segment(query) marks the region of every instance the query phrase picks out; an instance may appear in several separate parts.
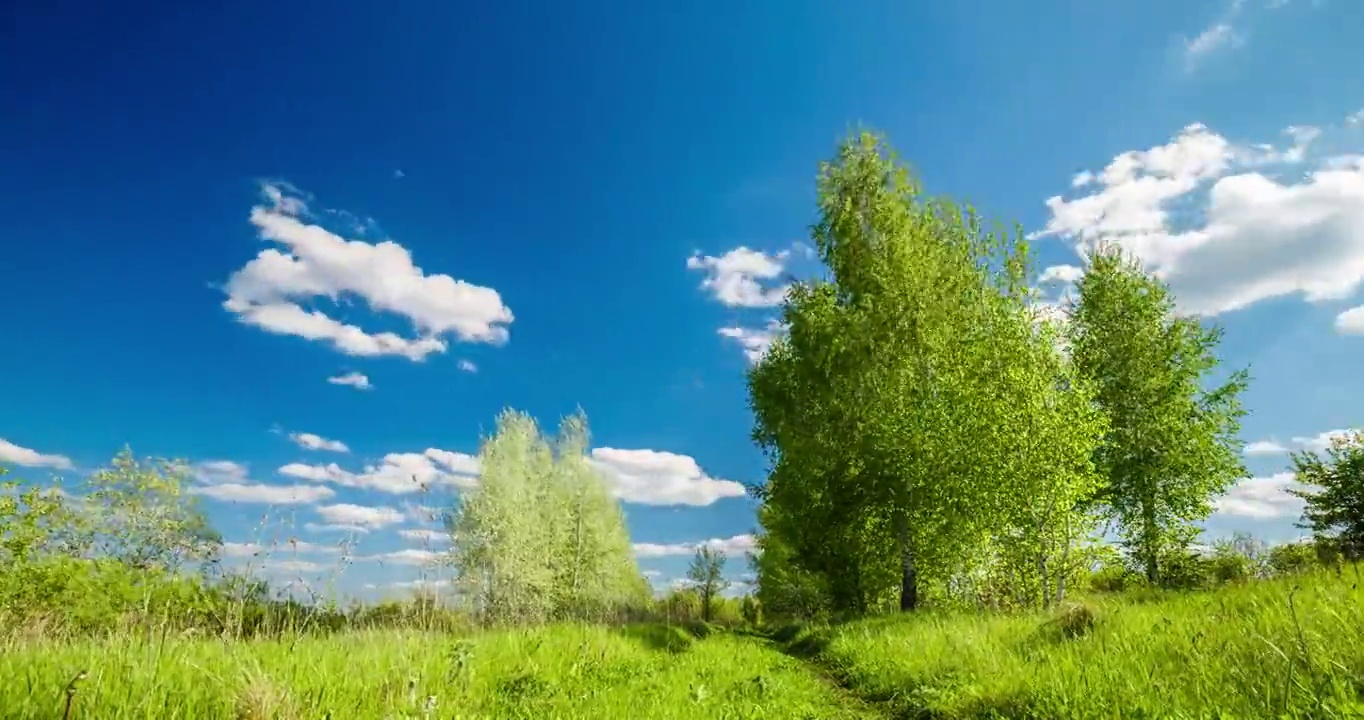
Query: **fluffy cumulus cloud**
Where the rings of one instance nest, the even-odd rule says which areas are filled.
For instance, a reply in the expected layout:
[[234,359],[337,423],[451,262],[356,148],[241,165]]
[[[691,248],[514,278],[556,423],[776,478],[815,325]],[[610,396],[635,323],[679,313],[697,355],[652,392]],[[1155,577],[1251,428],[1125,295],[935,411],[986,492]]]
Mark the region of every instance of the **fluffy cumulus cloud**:
[[336,493],[329,487],[315,485],[292,485],[284,486],[255,483],[220,483],[212,485],[191,487],[188,492],[223,502],[231,502],[248,504],[293,505],[311,504],[332,498]]
[[373,387],[368,377],[362,373],[356,372],[350,372],[343,375],[328,377],[327,382],[333,384],[353,387],[359,390],[368,390]]
[[638,558],[653,558],[677,556],[691,556],[701,547],[705,546],[717,551],[721,551],[731,558],[739,557],[755,551],[755,537],[750,534],[742,534],[727,538],[716,538],[694,543],[661,544],[647,543],[637,543],[632,546]]
[[201,483],[213,484],[243,482],[248,480],[249,470],[245,465],[227,460],[209,460],[194,465],[192,469],[192,476]]
[[1258,519],[1295,518],[1301,515],[1304,501],[1288,493],[1289,489],[1298,485],[1292,472],[1282,472],[1271,476],[1250,478],[1237,483],[1224,495],[1216,501],[1215,508],[1220,515]]
[[333,526],[342,526],[352,529],[362,528],[366,530],[379,529],[403,522],[406,517],[399,511],[390,507],[381,506],[377,507],[343,504],[319,506],[316,510],[317,514]]
[[378,562],[382,564],[397,565],[424,566],[437,564],[448,557],[447,553],[411,548],[406,548],[400,550],[361,557],[358,561]]
[[313,433],[295,432],[288,435],[288,438],[304,449],[345,453],[349,453],[349,447],[340,441],[328,439]]
[[313,485],[275,485],[256,482],[249,477],[249,468],[242,464],[226,460],[210,460],[193,465],[190,469],[190,475],[197,482],[188,489],[189,493],[221,501],[247,504],[294,505],[310,504],[329,499],[336,494],[330,488]]
[[706,474],[691,456],[645,449],[620,449],[604,447],[591,450],[591,462],[604,473],[618,498],[626,502],[648,505],[677,505],[706,506],[724,498],[741,497],[745,495],[745,486],[733,481],[713,478]]
[[750,328],[735,326],[719,328],[718,334],[739,344],[749,362],[754,365],[765,355],[779,334],[785,331],[785,326],[777,320],[772,319],[762,328]]
[[[1189,314],[1214,315],[1244,308],[1260,301],[1297,295],[1310,302],[1347,301],[1364,283],[1364,160],[1314,152],[1323,131],[1309,127],[1289,127],[1282,145],[1234,143],[1201,124],[1193,124],[1163,145],[1120,153],[1099,172],[1083,172],[1071,182],[1078,192],[1071,198],[1056,196],[1046,201],[1050,216],[1044,229],[1033,236],[1062,238],[1083,258],[1101,244],[1110,243],[1129,251],[1172,288],[1180,310]],[[1043,279],[1073,282],[1079,275],[1073,264],[1046,269]],[[1357,319],[1348,313],[1336,324],[1343,332],[1353,328]]]
[[461,359],[458,363],[458,368],[462,371],[470,373],[477,373],[478,369],[476,364],[466,359]]
[[784,298],[788,286],[783,283],[774,283],[782,274],[790,254],[788,250],[770,254],[740,246],[720,256],[705,256],[698,253],[687,259],[687,269],[702,271],[705,275],[700,287],[709,291],[714,298],[723,304],[732,307],[759,308],[779,306]]
[[1340,334],[1359,335],[1364,335],[1364,304],[1339,313],[1335,321],[1335,328]]
[[44,467],[56,469],[70,469],[74,467],[71,460],[63,455],[42,453],[28,448],[17,445],[0,437],[0,464],[10,464],[28,467]]
[[[326,342],[342,353],[357,356],[401,356],[415,361],[446,350],[448,336],[467,342],[505,343],[513,316],[496,291],[442,274],[428,274],[414,264],[410,251],[390,239],[375,243],[346,239],[312,222],[306,199],[285,183],[263,185],[266,202],[253,208],[249,218],[261,237],[280,246],[265,249],[227,279],[225,308],[242,322],[270,332]],[[334,303],[347,299],[361,299],[371,310],[398,315],[412,326],[416,335],[401,335],[390,331],[374,332],[338,320],[318,309],[311,309],[304,304],[322,298]]]
[[278,469],[279,474],[320,483],[330,483],[347,487],[376,490],[393,494],[415,493],[434,486],[470,487],[475,484],[479,469],[478,458],[462,453],[432,448],[422,453],[389,453],[379,464],[365,466],[361,472],[352,472],[344,469],[335,463],[321,464],[290,463]]
[[1347,436],[1355,430],[1346,428],[1325,431],[1314,436],[1306,436],[1294,437],[1287,441],[1272,439],[1255,441],[1247,444],[1244,450],[1246,455],[1255,456],[1288,454],[1293,451],[1301,451],[1322,452],[1328,448],[1334,438]]

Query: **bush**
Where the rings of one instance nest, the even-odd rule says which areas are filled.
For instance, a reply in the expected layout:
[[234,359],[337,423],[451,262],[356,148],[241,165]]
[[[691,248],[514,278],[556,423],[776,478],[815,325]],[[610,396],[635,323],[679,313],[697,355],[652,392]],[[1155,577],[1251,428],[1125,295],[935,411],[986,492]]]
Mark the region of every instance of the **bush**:
[[1267,564],[1271,573],[1276,576],[1285,576],[1304,572],[1313,568],[1319,564],[1318,551],[1312,543],[1289,543],[1273,547],[1268,553]]

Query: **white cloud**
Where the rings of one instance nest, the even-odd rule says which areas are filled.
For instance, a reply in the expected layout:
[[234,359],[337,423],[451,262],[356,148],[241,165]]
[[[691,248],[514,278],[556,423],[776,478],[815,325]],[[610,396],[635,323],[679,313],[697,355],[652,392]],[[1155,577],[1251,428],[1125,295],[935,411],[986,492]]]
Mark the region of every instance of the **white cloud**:
[[1077,283],[1083,275],[1084,269],[1074,265],[1064,264],[1046,267],[1038,279],[1038,284],[1058,283],[1067,284]]
[[1266,455],[1285,454],[1289,452],[1289,449],[1274,441],[1266,440],[1249,442],[1244,449],[1244,454],[1251,456]]
[[358,372],[352,372],[346,374],[327,378],[327,381],[332,384],[352,386],[360,390],[367,390],[372,388],[369,378],[363,374]]
[[73,462],[65,456],[56,454],[44,454],[31,449],[19,446],[0,437],[0,463],[5,463],[31,467],[48,467],[56,469],[73,469]]
[[1271,476],[1251,478],[1237,483],[1223,496],[1215,502],[1216,511],[1223,515],[1265,519],[1301,516],[1304,501],[1287,493],[1287,489],[1297,485],[1292,472],[1282,472]]
[[645,543],[636,543],[632,546],[638,558],[652,558],[676,556],[691,556],[703,545],[715,550],[722,551],[731,559],[742,558],[745,554],[753,552],[756,548],[754,535],[742,534],[727,538],[716,538],[694,543],[663,544]]
[[271,558],[263,563],[263,568],[270,571],[288,573],[315,573],[322,572],[326,567],[313,561],[293,559],[275,559]]
[[1352,334],[1359,335],[1364,334],[1364,304],[1339,313],[1335,320],[1335,329],[1342,334]]
[[308,532],[340,532],[362,534],[369,534],[370,528],[358,525],[351,524],[331,523],[322,524],[316,523],[306,523],[304,527]]
[[[397,355],[416,361],[448,348],[443,336],[452,335],[465,342],[505,343],[513,316],[495,289],[474,285],[444,274],[428,275],[414,264],[409,250],[389,239],[378,243],[345,239],[303,219],[309,216],[306,203],[280,184],[266,184],[262,190],[269,204],[254,207],[249,218],[263,239],[281,244],[285,249],[267,248],[229,277],[225,289],[229,297],[222,306],[244,323],[272,332],[328,342],[342,353],[359,356]],[[317,297],[336,301],[351,297],[363,300],[372,310],[393,313],[406,319],[419,334],[408,338],[392,332],[369,333],[357,326],[345,324],[320,311],[305,309],[300,303]]]
[[679,505],[706,506],[724,498],[743,497],[746,493],[744,486],[734,481],[713,478],[704,473],[695,460],[690,456],[646,449],[619,449],[605,447],[592,449],[591,461],[603,471],[618,497],[625,502],[649,505]]
[[[429,506],[411,503],[404,503],[404,509],[409,519],[415,522],[435,522],[443,519],[448,511],[443,508]],[[478,458],[472,458],[476,461]]]
[[328,439],[312,433],[299,433],[295,432],[288,435],[291,440],[304,449],[349,453],[349,448],[342,441]]
[[449,533],[443,530],[423,529],[405,529],[398,532],[400,536],[407,539],[431,544],[440,543],[446,543],[450,542],[451,538]]
[[1244,451],[1246,455],[1267,455],[1286,454],[1295,450],[1322,452],[1329,448],[1333,439],[1337,437],[1347,437],[1358,430],[1347,428],[1323,431],[1314,436],[1296,436],[1286,443],[1271,439],[1255,441],[1247,444]]
[[221,553],[224,558],[244,558],[275,554],[298,554],[305,553],[328,554],[337,554],[342,550],[338,547],[309,543],[304,541],[292,540],[294,541],[271,545],[267,545],[251,542],[244,543],[232,542],[224,542],[221,546]]
[[479,370],[476,364],[466,359],[461,359],[458,363],[458,368],[462,371],[470,373],[475,373]]
[[252,503],[278,505],[310,504],[331,498],[336,494],[330,487],[312,485],[298,485],[284,486],[223,482],[210,485],[190,487],[189,493],[227,502]]
[[1304,163],[1318,130],[1299,126],[1286,131],[1294,144],[1285,150],[1268,145],[1236,145],[1202,125],[1194,123],[1165,145],[1119,154],[1086,187],[1089,193],[1068,201],[1059,196],[1046,200],[1051,214],[1045,228],[1033,237],[1056,236],[1069,241],[1083,258],[1101,243],[1114,243],[1136,256],[1157,276],[1169,284],[1181,312],[1211,316],[1243,308],[1262,300],[1299,294],[1309,302],[1346,300],[1364,281],[1364,166],[1323,162],[1297,180],[1280,180],[1260,172],[1268,166],[1285,167]]
[[448,553],[411,548],[357,558],[357,561],[373,561],[386,564],[423,566],[435,564],[448,557]]
[[350,504],[336,504],[317,507],[316,512],[325,520],[334,525],[346,526],[350,529],[364,528],[369,529],[377,529],[403,522],[404,515],[396,509],[382,506],[378,507],[361,506]]
[[401,589],[426,590],[435,590],[448,588],[452,584],[450,580],[446,579],[419,579],[410,581],[399,581],[390,584],[390,587]]
[[746,357],[751,364],[757,363],[767,352],[778,335],[786,330],[780,321],[773,319],[768,322],[765,328],[724,327],[716,331],[722,336],[736,341],[741,347]]
[[279,468],[277,472],[283,475],[319,482],[327,482],[348,487],[377,490],[394,494],[404,494],[421,491],[434,485],[469,487],[475,484],[479,468],[477,458],[466,454],[433,448],[429,448],[423,453],[391,453],[385,456],[380,464],[366,466],[361,473],[350,472],[333,463],[322,465],[291,463]]
[[220,549],[223,557],[232,558],[243,558],[256,556],[265,553],[268,549],[267,547],[256,543],[223,542]]
[[718,257],[695,254],[687,260],[687,269],[704,271],[706,276],[700,287],[710,291],[716,299],[727,306],[756,308],[777,306],[783,302],[787,288],[785,283],[771,288],[763,285],[781,276],[790,251],[768,254],[740,246]]
[[226,460],[210,460],[193,465],[192,474],[198,481],[209,484],[232,483],[242,483],[248,481],[248,468],[242,464]]
[[1246,44],[1246,38],[1243,29],[1248,23],[1245,10],[1249,9],[1256,12],[1263,10],[1273,11],[1287,6],[1291,0],[1265,0],[1248,6],[1245,0],[1229,0],[1220,17],[1193,39],[1184,39],[1183,56],[1184,68],[1186,72],[1191,72],[1197,68],[1200,63],[1215,54],[1239,48]]
[[1218,22],[1207,28],[1196,37],[1185,42],[1184,59],[1186,70],[1194,70],[1199,63],[1217,51],[1237,47],[1244,43],[1244,39],[1239,32],[1228,23],[1224,22]]

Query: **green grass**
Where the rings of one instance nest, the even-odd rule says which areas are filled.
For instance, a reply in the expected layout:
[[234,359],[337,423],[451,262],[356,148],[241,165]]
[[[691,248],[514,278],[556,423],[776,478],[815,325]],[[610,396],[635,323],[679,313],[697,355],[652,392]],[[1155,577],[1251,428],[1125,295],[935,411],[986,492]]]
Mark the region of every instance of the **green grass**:
[[1347,567],[1341,576],[1326,570],[1300,578],[1246,583],[1211,592],[1086,600],[1083,607],[1058,614],[984,618],[973,615],[876,618],[783,638],[789,650],[823,665],[861,696],[879,702],[897,717],[968,718],[1364,718],[1364,595],[1358,567]]
[[72,678],[88,673],[74,685],[72,718],[161,718],[258,720],[442,718],[819,719],[888,718],[1364,718],[1364,592],[1358,567],[1337,574],[1326,570],[1290,579],[1250,582],[1203,593],[1154,593],[1091,598],[1060,613],[1009,615],[927,613],[866,619],[831,628],[793,629],[769,641],[732,632],[647,625],[620,628],[572,625],[455,634],[385,630],[266,640],[226,640],[120,635],[101,640],[13,640],[0,645],[0,711],[4,718],[60,718]]
[[[657,718],[661,719],[776,718],[872,718],[859,704],[794,659],[781,654],[762,640],[720,632],[699,641],[676,628],[649,626],[621,629],[561,625],[547,628],[480,633],[462,638],[436,634],[373,632],[286,641],[140,640],[129,637],[101,641],[15,644],[0,650],[0,704],[6,718],[61,718],[67,684],[83,669],[89,676],[77,683],[71,718],[191,718],[195,720],[277,718],[360,720],[371,718]],[[433,698],[434,711],[424,715],[427,698]]]

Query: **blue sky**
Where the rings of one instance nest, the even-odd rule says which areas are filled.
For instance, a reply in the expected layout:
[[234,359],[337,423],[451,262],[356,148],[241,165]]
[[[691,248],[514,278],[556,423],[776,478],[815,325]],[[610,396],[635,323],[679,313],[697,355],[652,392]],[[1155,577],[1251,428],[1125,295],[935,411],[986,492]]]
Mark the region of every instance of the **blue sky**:
[[[1318,444],[1322,434],[1356,425],[1364,384],[1364,306],[1364,99],[1357,55],[1364,10],[1341,0],[978,3],[754,2],[642,6],[633,3],[499,4],[233,3],[225,7],[18,2],[0,37],[0,83],[9,90],[0,120],[0,274],[5,290],[5,351],[0,354],[0,456],[23,477],[77,476],[129,443],[137,453],[191,460],[212,518],[232,542],[270,540],[256,531],[263,513],[282,517],[304,542],[330,546],[346,533],[322,526],[362,526],[343,585],[351,591],[383,591],[412,578],[423,497],[393,483],[417,473],[448,497],[477,470],[467,460],[502,407],[525,409],[549,426],[580,405],[590,415],[598,461],[620,491],[644,565],[663,583],[682,574],[691,545],[711,539],[741,552],[754,515],[738,484],[762,480],[764,460],[750,442],[743,373],[776,312],[782,274],[817,271],[799,243],[813,217],[815,166],[857,125],[883,130],[928,185],[1034,233],[1045,296],[1062,297],[1079,247],[1103,238],[1124,243],[1171,283],[1182,306],[1225,326],[1224,358],[1253,372],[1244,434],[1254,477],[1237,487],[1208,525],[1215,534],[1246,529],[1273,541],[1294,538],[1296,506],[1282,495],[1287,449]],[[329,557],[300,545],[306,563]]]

